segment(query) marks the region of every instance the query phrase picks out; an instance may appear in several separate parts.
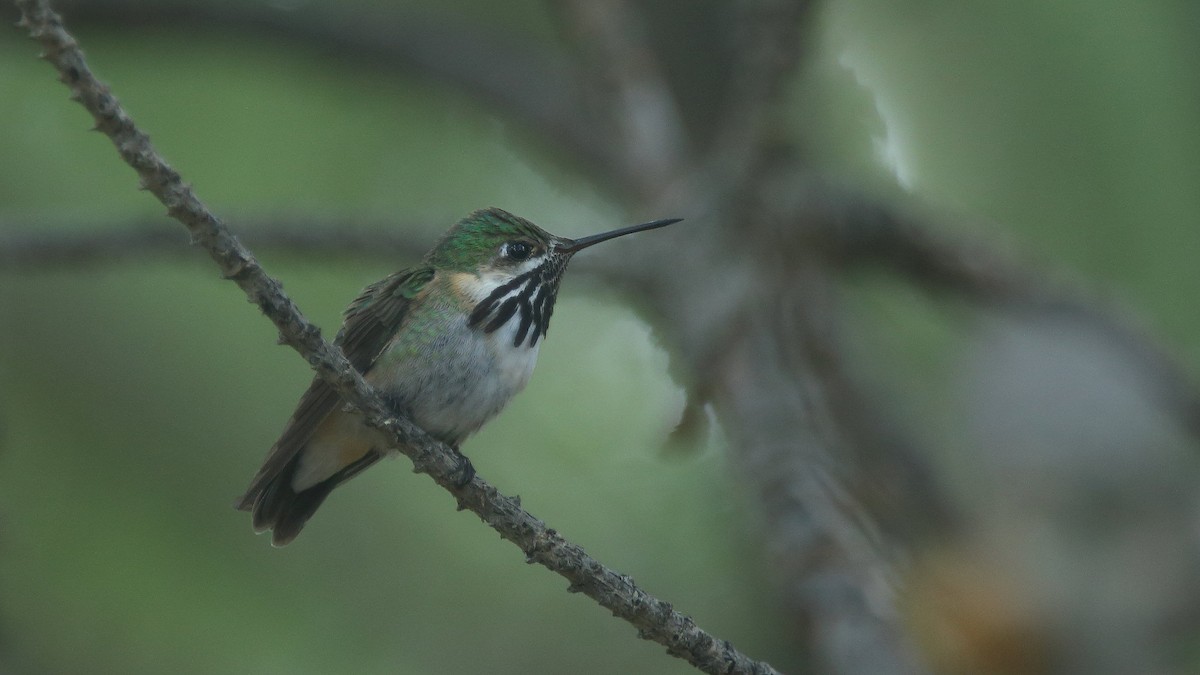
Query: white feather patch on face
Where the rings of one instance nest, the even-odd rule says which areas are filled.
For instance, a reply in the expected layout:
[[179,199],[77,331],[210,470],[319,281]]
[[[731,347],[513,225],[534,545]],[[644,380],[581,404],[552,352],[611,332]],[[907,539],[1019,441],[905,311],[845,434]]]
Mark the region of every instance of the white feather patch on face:
[[492,269],[479,273],[461,272],[453,274],[451,278],[451,283],[459,294],[473,305],[482,301],[498,288],[511,280],[536,268],[545,260],[546,256],[542,254],[531,258],[512,268],[504,270]]

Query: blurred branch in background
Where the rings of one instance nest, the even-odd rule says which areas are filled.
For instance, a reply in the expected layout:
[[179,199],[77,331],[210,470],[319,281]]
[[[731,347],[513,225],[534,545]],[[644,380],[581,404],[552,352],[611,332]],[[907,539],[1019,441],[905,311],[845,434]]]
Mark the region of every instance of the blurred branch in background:
[[594,128],[594,120],[582,98],[577,73],[564,67],[547,48],[475,24],[418,12],[357,7],[353,10],[303,3],[286,8],[270,3],[207,3],[148,0],[115,0],[100,2],[65,0],[57,8],[76,25],[116,26],[122,30],[160,26],[186,26],[218,32],[250,32],[278,37],[346,64],[390,73],[408,72],[462,91],[529,128],[610,183],[626,188],[638,184],[623,172],[627,167],[613,145]]
[[[730,437],[734,463],[755,491],[766,523],[766,552],[786,606],[821,672],[1070,673],[1178,672],[1188,669],[1187,648],[1200,632],[1200,550],[1195,519],[1200,393],[1186,367],[1122,311],[987,239],[967,237],[950,218],[823,177],[790,124],[789,87],[803,63],[819,3],[760,0],[669,8],[638,2],[556,2],[551,9],[575,63],[563,67],[551,51],[444,18],[421,23],[405,13],[374,16],[304,7],[287,12],[260,5],[206,6],[121,0],[109,3],[69,3],[74,20],[130,26],[190,22],[220,30],[262,31],[385,70],[405,70],[436,79],[490,105],[500,117],[522,123],[615,190],[631,211],[687,215],[689,227],[575,265],[637,295],[676,355],[674,366],[688,390],[690,418],[710,404]],[[848,336],[845,279],[864,268],[882,268],[898,279],[972,310],[954,317],[968,328],[957,379],[968,418],[943,453],[871,387]],[[417,257],[425,248],[392,234],[392,226],[271,219],[247,228],[247,241],[289,252]],[[0,265],[28,267],[164,251],[180,242],[146,226],[110,235],[8,235]],[[678,64],[680,53],[729,56],[702,96]],[[699,45],[672,33],[674,8],[717,28],[720,37]],[[947,453],[967,477],[948,481]]]
[[638,8],[623,0],[559,0],[553,3],[565,36],[581,50],[584,93],[592,108],[600,112],[605,131],[592,135],[612,139],[617,172],[625,176],[641,198],[650,198],[666,189],[666,183],[682,171],[689,152],[680,110],[657,53],[645,19]]
[[1200,442],[1200,389],[1182,362],[1138,324],[1134,312],[1092,295],[1078,282],[1068,282],[1064,272],[1040,269],[1027,261],[1020,260],[1011,246],[948,233],[962,228],[952,228],[913,205],[886,204],[862,195],[848,194],[836,185],[808,186],[814,193],[807,200],[811,210],[801,231],[815,249],[832,264],[847,268],[880,266],[930,291],[958,297],[980,308],[1012,313],[1037,320],[1068,321],[1119,346],[1146,376],[1160,407],[1174,418],[1176,424]]
[[[98,226],[85,232],[68,232],[61,228],[0,224],[5,234],[0,236],[0,269],[12,270],[118,264],[148,257],[168,257],[193,260],[195,256],[186,236],[165,226],[169,224],[165,218],[138,223],[124,222]],[[374,224],[348,219],[340,222],[308,215],[291,214],[264,218],[239,217],[231,220],[239,224],[242,234],[238,237],[249,246],[291,255],[327,258],[350,255],[358,259],[375,258],[386,262],[419,260],[433,242],[417,242],[408,229],[396,227],[395,222]]]
[[718,180],[731,182],[742,193],[754,190],[753,183],[763,177],[755,172],[766,167],[771,154],[781,148],[790,148],[796,141],[788,131],[790,87],[802,62],[803,52],[807,47],[815,12],[814,3],[808,0],[746,0],[736,3],[738,20],[730,27],[731,41],[734,45],[731,85],[722,110],[722,123],[713,136],[709,161],[711,170],[718,174]]

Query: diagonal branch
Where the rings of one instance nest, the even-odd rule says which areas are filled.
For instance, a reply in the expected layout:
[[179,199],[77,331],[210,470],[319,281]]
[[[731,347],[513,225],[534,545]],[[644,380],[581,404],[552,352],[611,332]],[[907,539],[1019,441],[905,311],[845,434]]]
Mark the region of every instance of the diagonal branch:
[[98,129],[112,140],[123,160],[136,170],[143,184],[191,234],[194,242],[205,248],[226,277],[235,282],[279,329],[282,341],[297,350],[311,366],[372,424],[391,435],[397,447],[412,460],[417,471],[427,473],[456,497],[461,508],[469,509],[525,553],[527,561],[539,563],[569,580],[571,592],[582,592],[638,628],[638,636],[664,644],[670,653],[709,673],[776,673],[768,664],[751,660],[729,644],[698,628],[693,620],[637,587],[631,578],[609,569],[524,510],[515,499],[503,495],[479,478],[456,490],[451,477],[457,463],[449,447],[432,438],[409,421],[394,415],[339,351],[322,338],[319,330],[305,319],[274,278],[270,277],[221,221],[207,209],[181,177],[157,153],[107,87],[92,74],[77,43],[45,0],[16,0],[22,15],[20,25],[44,47],[43,57],[54,65],[72,94],[94,117]]

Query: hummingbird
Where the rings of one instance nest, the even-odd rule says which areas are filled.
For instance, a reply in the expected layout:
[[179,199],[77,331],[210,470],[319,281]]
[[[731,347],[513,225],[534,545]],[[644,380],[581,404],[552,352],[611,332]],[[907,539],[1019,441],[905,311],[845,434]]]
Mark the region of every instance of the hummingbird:
[[[499,413],[529,381],[552,314],[562,275],[570,259],[582,249],[620,236],[670,225],[681,219],[663,219],[575,239],[554,236],[526,220],[494,207],[473,212],[451,227],[416,267],[404,269],[366,287],[347,309],[334,343],[395,412],[404,416],[455,450],[460,461],[454,479],[460,487],[472,481],[476,471],[459,449],[461,443]],[[255,532],[271,530],[273,546],[289,544],[334,488],[375,464],[392,450],[393,442],[347,405],[330,385],[317,376],[302,396],[284,430],[236,507],[251,512]]]

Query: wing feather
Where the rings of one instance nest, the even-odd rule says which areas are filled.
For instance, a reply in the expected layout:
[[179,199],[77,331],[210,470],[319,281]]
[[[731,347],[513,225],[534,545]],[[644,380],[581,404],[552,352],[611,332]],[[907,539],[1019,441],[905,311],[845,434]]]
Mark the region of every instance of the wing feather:
[[[352,365],[361,373],[367,373],[389,341],[402,325],[412,301],[434,276],[434,269],[427,267],[419,267],[400,271],[366,287],[346,310],[342,328],[335,339],[335,346],[340,347]],[[266,460],[237,506],[240,510],[250,510],[264,489],[282,472],[288,469],[322,421],[341,404],[341,399],[335,390],[319,377],[315,377],[305,393],[280,437],[271,449]]]

